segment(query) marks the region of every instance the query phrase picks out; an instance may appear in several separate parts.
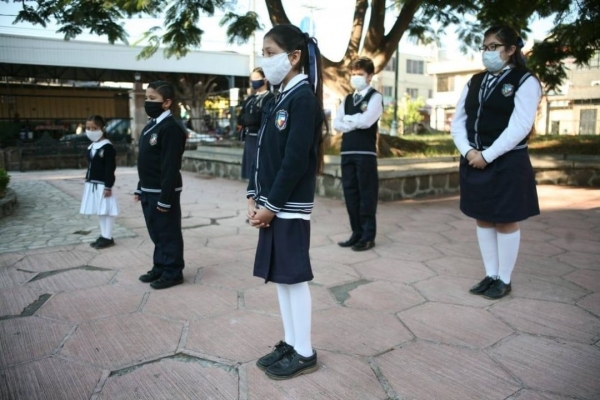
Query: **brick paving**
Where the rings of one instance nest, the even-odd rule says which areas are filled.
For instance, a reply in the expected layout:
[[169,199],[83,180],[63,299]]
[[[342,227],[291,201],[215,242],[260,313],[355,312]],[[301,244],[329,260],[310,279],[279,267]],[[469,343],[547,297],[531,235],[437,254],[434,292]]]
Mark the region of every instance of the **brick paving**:
[[98,236],[97,219],[78,215],[79,201],[83,187],[82,170],[11,174],[20,205],[16,213],[0,222],[0,399],[342,399],[488,399],[551,400],[600,399],[600,190],[551,186],[539,186],[542,215],[522,224],[522,248],[513,279],[513,294],[497,302],[468,294],[467,289],[483,275],[473,222],[458,212],[457,196],[379,204],[377,247],[359,254],[335,245],[349,234],[344,204],[338,200],[317,198],[312,221],[311,255],[315,277],[311,285],[313,301],[313,343],[319,354],[320,371],[288,381],[271,381],[254,364],[282,335],[275,287],[251,276],[257,231],[245,223],[244,183],[185,173],[182,200],[186,266],[184,286],[156,292],[136,279],[151,266],[152,245],[146,233],[141,210],[131,199],[137,178],[134,168],[119,168],[115,190],[122,209],[115,232],[116,246],[99,252],[87,245]]

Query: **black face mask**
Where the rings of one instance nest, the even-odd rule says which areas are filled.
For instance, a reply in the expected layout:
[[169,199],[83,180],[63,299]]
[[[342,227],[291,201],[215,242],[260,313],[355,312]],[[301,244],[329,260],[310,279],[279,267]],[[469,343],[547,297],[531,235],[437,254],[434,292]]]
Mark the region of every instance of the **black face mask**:
[[147,101],[145,101],[144,105],[145,111],[148,116],[152,118],[156,118],[160,116],[165,110],[162,108],[163,102]]

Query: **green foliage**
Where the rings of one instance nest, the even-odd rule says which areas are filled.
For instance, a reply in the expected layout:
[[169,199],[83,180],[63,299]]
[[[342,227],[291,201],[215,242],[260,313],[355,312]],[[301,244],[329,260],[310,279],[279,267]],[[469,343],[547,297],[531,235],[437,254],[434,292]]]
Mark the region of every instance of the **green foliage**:
[[5,169],[1,168],[0,169],[0,193],[3,193],[7,187],[10,181],[10,174],[9,176]]
[[[425,100],[421,97],[413,100],[409,95],[405,94],[399,103],[397,109],[397,120],[403,122],[405,129],[413,125],[422,121],[423,117],[419,111],[425,106]],[[381,126],[384,127],[389,128],[394,118],[394,104],[389,104],[384,110],[381,120]]]

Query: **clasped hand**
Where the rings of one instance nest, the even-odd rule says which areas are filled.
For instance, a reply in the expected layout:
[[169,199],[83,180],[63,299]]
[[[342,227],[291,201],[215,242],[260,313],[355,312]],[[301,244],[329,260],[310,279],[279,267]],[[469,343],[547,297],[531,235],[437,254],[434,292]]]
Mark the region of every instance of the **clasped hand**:
[[468,152],[465,157],[469,163],[470,166],[477,169],[484,169],[488,164],[483,157],[480,151],[473,149]]
[[247,215],[248,221],[250,225],[256,228],[268,228],[271,222],[275,215],[276,214],[266,208],[258,209],[256,204],[254,200],[250,199],[248,201],[248,210]]

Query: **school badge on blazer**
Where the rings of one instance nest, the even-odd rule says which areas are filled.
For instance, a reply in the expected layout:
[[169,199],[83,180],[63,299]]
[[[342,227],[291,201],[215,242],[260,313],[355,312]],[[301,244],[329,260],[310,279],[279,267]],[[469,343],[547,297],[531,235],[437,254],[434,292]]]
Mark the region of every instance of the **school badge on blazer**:
[[157,143],[158,136],[157,133],[153,133],[150,138],[149,143],[152,146],[156,145]]
[[103,158],[104,154],[104,149],[100,149],[98,153],[100,158]]
[[275,117],[275,124],[276,126],[280,131],[286,128],[289,115],[287,111],[285,110],[278,110]]
[[366,101],[364,101],[360,104],[360,108],[361,112],[363,112],[367,110],[368,105]]
[[505,84],[502,86],[501,93],[506,97],[508,97],[514,94],[514,85],[510,84]]

